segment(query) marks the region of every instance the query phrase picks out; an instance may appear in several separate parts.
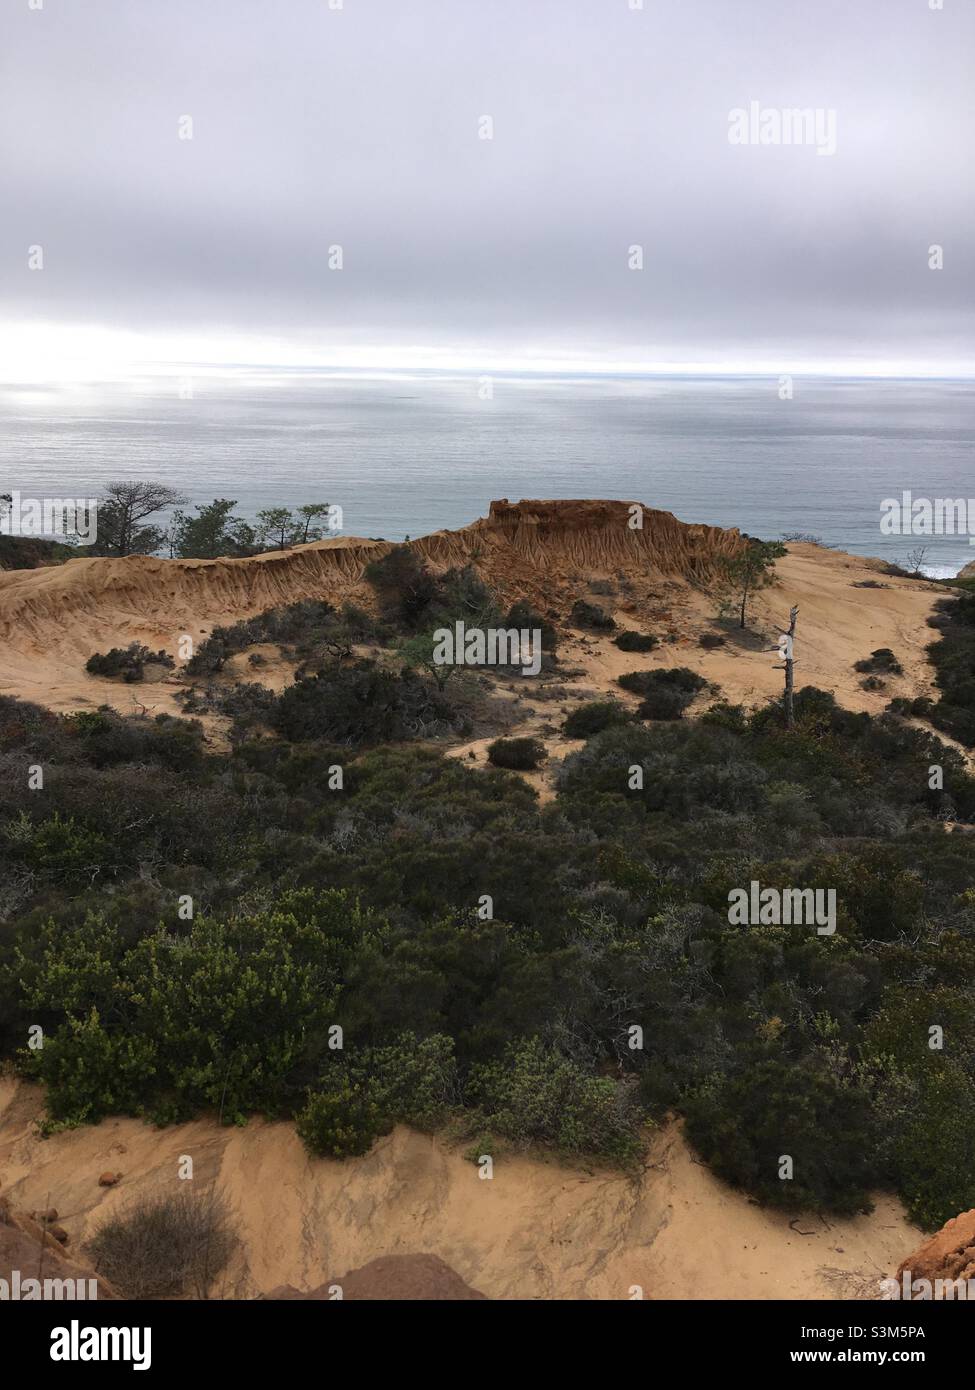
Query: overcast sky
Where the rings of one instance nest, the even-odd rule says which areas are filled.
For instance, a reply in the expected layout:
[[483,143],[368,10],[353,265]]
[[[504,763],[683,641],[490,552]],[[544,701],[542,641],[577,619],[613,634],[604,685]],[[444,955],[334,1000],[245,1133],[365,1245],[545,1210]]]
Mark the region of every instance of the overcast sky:
[[[975,7],[971,0],[853,0],[643,0],[498,0],[303,0],[42,0],[0,1],[0,306],[4,327],[0,366],[119,351],[134,358],[181,354],[213,360],[489,366],[504,364],[791,366],[806,364],[972,371]],[[816,108],[836,113],[836,154],[819,155],[815,145],[731,145],[728,112],[755,102],[763,109]],[[944,246],[944,270],[929,270],[930,245]],[[627,267],[632,245],[644,247],[644,270]],[[30,247],[43,247],[43,270],[28,269]],[[344,268],[329,270],[329,247],[340,245]],[[479,139],[481,117],[493,118],[493,140]],[[183,116],[192,117],[192,140],[178,138]]]

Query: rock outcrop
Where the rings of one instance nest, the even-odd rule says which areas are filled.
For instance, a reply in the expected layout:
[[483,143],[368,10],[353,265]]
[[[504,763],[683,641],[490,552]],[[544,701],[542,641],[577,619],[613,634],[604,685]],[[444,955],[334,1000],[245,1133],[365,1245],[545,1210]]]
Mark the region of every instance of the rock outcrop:
[[290,1285],[280,1285],[262,1297],[269,1300],[312,1301],[376,1301],[459,1301],[486,1300],[486,1295],[471,1287],[453,1270],[438,1257],[429,1253],[380,1257],[341,1277],[328,1281],[304,1294]]
[[14,1208],[8,1199],[0,1197],[0,1301],[111,1300],[120,1297],[115,1289],[90,1266],[68,1256],[62,1247],[68,1233],[63,1233],[64,1241],[55,1237],[49,1224]]
[[925,1280],[930,1282],[935,1297],[946,1297],[944,1289],[939,1294],[937,1282],[971,1281],[975,1289],[975,1208],[947,1221],[941,1230],[925,1242],[898,1267],[897,1280],[903,1285],[905,1273],[911,1281]]

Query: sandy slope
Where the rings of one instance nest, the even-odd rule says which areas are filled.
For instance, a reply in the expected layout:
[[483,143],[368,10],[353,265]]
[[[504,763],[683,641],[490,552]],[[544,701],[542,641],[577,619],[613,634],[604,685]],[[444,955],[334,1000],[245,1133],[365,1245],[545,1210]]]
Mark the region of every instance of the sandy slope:
[[[827,1222],[815,1215],[794,1220],[762,1209],[718,1181],[692,1156],[676,1124],[655,1134],[643,1177],[635,1182],[610,1172],[569,1169],[529,1156],[500,1157],[492,1180],[481,1180],[476,1166],[438,1140],[400,1127],[363,1158],[341,1162],[308,1159],[291,1126],[253,1121],[244,1129],[223,1129],[207,1118],[159,1131],[129,1118],[38,1139],[34,1124],[43,1107],[36,1088],[0,1080],[0,1190],[23,1209],[55,1206],[76,1250],[107,1215],[139,1194],[173,1185],[180,1155],[193,1156],[196,1184],[214,1182],[235,1206],[243,1251],[217,1291],[222,1297],[248,1297],[288,1283],[304,1290],[384,1254],[434,1253],[489,1298],[628,1299],[635,1284],[656,1299],[765,1298],[819,1299],[854,1295],[870,1282],[888,1275],[921,1238],[892,1198],[881,1197],[872,1216]],[[125,1174],[118,1188],[100,1188],[96,1179],[105,1169]]]
[[[650,656],[621,654],[608,638],[577,633],[562,645],[563,662],[585,672],[572,682],[575,697],[612,690],[620,673],[653,665],[688,665],[721,686],[721,697],[752,704],[779,692],[782,679],[772,647],[792,603],[799,603],[797,680],[833,690],[846,706],[879,712],[893,694],[916,695],[929,691],[931,671],[923,650],[935,634],[924,624],[940,591],[921,581],[883,577],[879,562],[798,543],[777,567],[780,584],[756,597],[751,624],[757,631],[743,636],[725,624],[727,646],[708,653],[696,641],[702,631],[715,628],[716,600],[708,591],[717,559],[742,544],[737,531],[685,525],[669,514],[647,511],[645,533],[626,529],[630,505],[622,502],[492,502],[490,516],[456,532],[438,532],[411,543],[423,560],[437,570],[472,563],[509,601],[522,596],[565,618],[575,597],[588,597],[613,611],[618,622],[668,639]],[[198,641],[218,625],[228,625],[274,606],[312,597],[373,604],[375,595],[362,574],[367,562],[390,547],[382,542],[345,537],[245,560],[171,561],[140,557],[117,560],[78,560],[47,569],[0,573],[0,691],[66,711],[107,703],[123,711],[178,712],[179,671],[154,684],[127,685],[86,675],[83,664],[92,653],[136,641],[177,654],[184,633]],[[880,645],[894,648],[906,672],[874,695],[861,690],[852,664]],[[616,595],[605,599],[587,593],[592,579],[616,585]],[[558,713],[550,708],[537,711],[541,723]],[[855,587],[868,580],[884,587]]]
[[[588,680],[609,691],[623,671],[684,664],[721,687],[722,698],[753,704],[781,694],[783,678],[775,645],[794,603],[800,607],[795,644],[797,686],[811,684],[832,691],[845,707],[879,713],[895,693],[910,696],[930,693],[932,671],[924,650],[937,636],[925,623],[942,593],[923,581],[881,577],[879,562],[807,544],[796,544],[776,567],[777,585],[758,594],[749,610],[749,632],[743,634],[733,625],[715,622],[716,604],[710,596],[693,587],[671,594],[674,640],[646,655],[622,654],[609,638],[586,638],[588,649],[571,648],[572,660],[586,666]],[[904,667],[904,676],[890,678],[887,691],[864,692],[852,664],[883,645],[893,649]],[[625,626],[659,632],[659,626],[625,610],[616,614]],[[721,632],[728,645],[708,652],[696,640],[703,631]],[[884,588],[854,587],[870,580],[884,584]]]
[[178,657],[181,639],[187,634],[197,643],[219,625],[229,625],[274,607],[309,598],[328,598],[339,603],[361,585],[362,571],[377,543],[364,539],[344,537],[244,560],[172,561],[147,557],[95,560],[81,559],[48,569],[0,572],[0,693],[15,695],[64,712],[107,704],[121,711],[179,712],[174,697],[179,686],[178,677],[133,686],[88,676],[83,667],[91,654],[136,641]]
[[[549,764],[526,778],[546,801],[553,797],[558,762],[583,743],[546,731],[581,701],[611,697],[634,709],[640,701],[617,686],[618,677],[627,672],[685,665],[707,679],[716,688],[702,692],[693,709],[704,709],[717,698],[753,706],[782,694],[783,677],[775,644],[793,604],[800,606],[795,644],[797,689],[810,684],[833,692],[844,707],[880,715],[893,696],[935,695],[926,648],[938,635],[926,623],[943,591],[925,582],[884,576],[880,562],[807,544],[794,544],[776,567],[777,584],[755,596],[748,618],[749,630],[743,634],[731,623],[718,620],[715,598],[700,588],[672,578],[657,582],[655,595],[594,599],[613,612],[619,626],[657,634],[664,639],[659,647],[647,654],[621,653],[610,636],[568,630],[559,650],[564,665],[584,673],[567,681],[566,701],[531,703],[530,679],[523,682],[522,725],[509,731],[538,736],[549,750]],[[853,664],[880,647],[891,647],[905,669],[902,676],[888,677],[886,688],[876,693],[863,690]],[[467,760],[473,751],[472,766],[485,767],[488,738],[466,742],[449,753]],[[726,646],[707,651],[697,642],[701,632],[718,632],[726,638]]]

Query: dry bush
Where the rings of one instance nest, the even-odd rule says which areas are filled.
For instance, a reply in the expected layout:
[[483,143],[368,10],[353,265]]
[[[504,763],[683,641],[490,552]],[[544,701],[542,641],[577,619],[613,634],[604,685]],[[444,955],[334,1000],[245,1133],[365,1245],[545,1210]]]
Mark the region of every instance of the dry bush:
[[86,1246],[95,1267],[129,1299],[157,1298],[189,1293],[203,1299],[214,1277],[225,1267],[237,1242],[230,1209],[225,1199],[211,1189],[199,1195],[181,1188],[178,1192],[151,1195],[140,1199],[107,1221]]

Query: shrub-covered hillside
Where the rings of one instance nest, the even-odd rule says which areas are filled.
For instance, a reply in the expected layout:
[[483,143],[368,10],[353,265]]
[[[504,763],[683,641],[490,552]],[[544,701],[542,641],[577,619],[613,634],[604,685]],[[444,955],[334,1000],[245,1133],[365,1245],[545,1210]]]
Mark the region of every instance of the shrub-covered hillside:
[[[589,740],[562,765],[557,800],[543,807],[518,773],[449,760],[421,737],[386,745],[381,720],[366,739],[337,742],[319,736],[335,716],[321,681],[270,712],[276,738],[239,738],[230,754],[215,756],[192,721],[119,717],[108,710],[65,717],[0,699],[0,1044],[47,1087],[51,1124],[79,1124],[119,1111],[166,1121],[209,1107],[229,1122],[255,1112],[292,1117],[313,1154],[361,1153],[396,1121],[468,1135],[483,1146],[534,1142],[627,1165],[639,1158],[644,1121],[678,1110],[698,1151],[720,1174],[770,1204],[847,1212],[866,1209],[871,1188],[896,1189],[915,1218],[931,1227],[975,1203],[975,856],[967,824],[975,815],[975,786],[957,753],[895,717],[845,713],[823,691],[800,691],[795,732],[783,730],[778,712],[716,705],[697,719],[593,720]],[[809,926],[732,925],[728,894],[752,883],[836,891],[836,933],[822,936]],[[368,669],[342,695],[352,709],[376,684]],[[381,696],[397,731],[406,695],[383,685]],[[409,700],[442,698],[416,675],[407,682]]]

